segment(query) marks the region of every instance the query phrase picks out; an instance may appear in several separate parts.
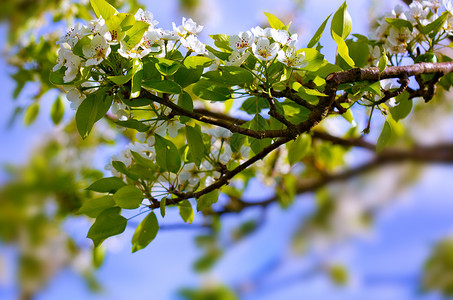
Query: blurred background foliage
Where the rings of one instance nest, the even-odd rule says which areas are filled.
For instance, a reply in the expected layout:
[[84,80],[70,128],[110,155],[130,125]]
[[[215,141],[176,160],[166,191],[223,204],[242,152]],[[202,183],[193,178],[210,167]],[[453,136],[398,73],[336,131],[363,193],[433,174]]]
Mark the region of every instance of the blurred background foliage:
[[[9,124],[13,125],[16,117],[25,118],[25,125],[31,125],[39,113],[51,114],[54,124],[60,125],[53,135],[43,139],[25,166],[7,166],[10,180],[0,188],[0,242],[5,245],[12,244],[17,252],[17,273],[22,299],[31,299],[62,269],[70,267],[79,272],[94,291],[101,289],[95,278],[95,269],[101,265],[104,257],[102,248],[97,250],[75,240],[65,232],[64,224],[73,217],[83,203],[94,195],[84,189],[90,184],[103,176],[103,172],[93,167],[99,145],[113,145],[117,138],[110,129],[113,125],[105,122],[102,129],[92,133],[90,139],[82,141],[79,137],[74,123],[61,124],[65,107],[59,95],[55,98],[50,112],[40,112],[40,99],[56,87],[49,82],[49,74],[57,58],[56,43],[62,32],[52,32],[55,26],[64,29],[76,19],[91,20],[93,15],[87,1],[44,0],[38,1],[19,0],[0,2],[0,21],[7,24],[8,32],[7,41],[3,48],[3,54],[8,64],[14,68],[12,76],[16,83],[13,98],[17,99],[27,84],[33,84],[38,89],[25,106],[18,106]],[[316,190],[316,206],[308,217],[303,218],[295,231],[293,247],[296,253],[306,254],[311,244],[343,242],[356,233],[372,226],[374,217],[388,202],[382,199],[392,199],[401,191],[413,185],[423,170],[420,165],[404,164],[390,170],[381,168],[358,179],[345,183],[335,184]],[[267,217],[261,212],[230,227],[220,227],[218,217],[208,216],[209,233],[200,235],[196,238],[196,242],[204,254],[194,262],[194,269],[200,272],[208,271],[221,257],[228,245],[238,242],[258,230]],[[425,105],[422,101],[416,102],[410,117],[404,124],[406,132],[397,142],[401,144],[422,143],[447,136],[451,123],[452,104],[444,92],[439,92],[434,101],[436,105]],[[447,295],[453,295],[453,242],[448,238],[436,245],[426,263],[422,283],[423,289],[440,291]],[[344,156],[350,149],[319,140],[313,140],[313,151],[305,155],[306,168],[300,172],[307,179],[349,165]],[[212,286],[200,289],[183,289],[180,295],[186,299],[238,299],[234,292],[224,286]],[[277,178],[276,192],[280,197],[280,207],[285,208],[290,207],[296,196],[295,191],[287,188],[296,179],[291,174]],[[346,285],[350,279],[347,268],[339,264],[321,264],[315,270],[326,273],[336,285]],[[204,0],[179,0],[179,9],[185,14],[203,19],[207,14],[202,8]],[[114,6],[132,12],[141,7],[137,0],[117,0],[111,2]],[[294,1],[294,5],[282,19],[294,19],[296,13],[304,7],[306,1]],[[343,209],[345,205],[353,206],[365,198],[371,204],[349,215],[350,211]],[[226,191],[230,199],[241,196],[246,189],[247,185],[240,189],[231,187]],[[231,201],[230,208],[232,212],[241,211],[245,208]],[[377,17],[375,8],[376,2],[370,5],[370,15]],[[275,152],[268,161],[277,161],[281,153]],[[358,111],[358,115],[365,118],[365,112]],[[269,165],[262,165],[262,169],[269,170]],[[323,126],[329,128],[330,124],[326,122]]]

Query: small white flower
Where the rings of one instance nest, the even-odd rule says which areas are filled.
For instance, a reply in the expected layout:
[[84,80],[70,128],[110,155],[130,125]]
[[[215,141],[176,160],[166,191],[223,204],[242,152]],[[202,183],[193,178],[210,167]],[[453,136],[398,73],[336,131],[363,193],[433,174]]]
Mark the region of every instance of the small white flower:
[[288,32],[285,30],[277,30],[273,29],[272,31],[271,29],[272,37],[276,42],[277,42],[281,44],[282,46],[287,45],[291,47],[295,46],[296,43],[298,39],[298,35],[296,34],[294,34],[290,36]]
[[84,94],[78,89],[74,87],[73,87],[66,93],[67,100],[71,102],[70,107],[71,109],[76,110],[82,102],[86,97],[86,95]]
[[453,1],[451,0],[443,0],[443,4],[446,10],[450,12],[450,14],[453,14]]
[[206,54],[206,52],[205,45],[199,41],[197,37],[193,35],[188,36],[190,37],[185,38],[181,38],[181,40],[180,40],[183,46],[187,48],[189,50],[194,52],[198,54]]
[[394,53],[403,53],[406,51],[408,42],[411,40],[412,36],[411,32],[407,27],[403,27],[399,29],[395,28],[396,27],[391,27],[389,33],[389,35],[387,41],[385,45],[389,51],[389,52]]
[[259,26],[255,26],[257,27],[251,28],[252,33],[254,34],[255,38],[268,38],[272,37],[272,28],[269,27],[265,28],[264,29]]
[[392,10],[391,15],[390,17],[395,18],[404,19],[402,20],[407,20],[407,18],[404,12],[404,10],[402,6],[400,5],[396,5],[394,9]]
[[148,11],[143,11],[141,8],[136,12],[135,17],[136,20],[145,22],[151,25],[149,26],[152,28],[153,28],[160,22],[153,20],[153,15],[152,13]]
[[376,66],[380,58],[381,54],[381,50],[379,46],[374,46],[368,45],[370,54],[369,55],[367,62],[368,65],[372,66]]
[[58,70],[65,65],[66,69],[65,74],[63,78],[64,82],[67,83],[73,81],[76,77],[79,71],[81,62],[81,58],[78,56],[73,54],[72,51],[62,46],[59,50],[59,56],[57,60],[57,65],[54,66],[53,70],[54,72]]
[[410,11],[406,12],[407,19],[414,24],[416,24],[420,22],[426,18],[430,11],[429,8],[425,7],[419,2],[415,1],[416,2],[412,2],[409,6],[409,10]]
[[275,42],[271,44],[267,38],[262,38],[258,39],[257,43],[252,45],[252,50],[255,56],[256,57],[261,60],[266,61],[272,60],[277,54],[279,47],[278,43]]
[[81,31],[83,35],[88,35],[92,34],[94,35],[100,33],[103,28],[104,28],[105,24],[105,23],[104,19],[100,18],[97,20],[93,20],[88,23],[88,25],[82,27]]
[[185,37],[187,34],[187,32],[182,25],[178,26],[173,22],[172,23],[173,31],[178,35],[181,37]]
[[187,33],[195,35],[201,32],[204,26],[199,25],[190,18],[187,20],[183,16],[182,22],[182,26]]
[[239,52],[242,52],[246,50],[250,47],[254,40],[254,38],[251,32],[249,31],[245,31],[247,32],[241,32],[237,35],[231,36],[229,38],[229,43],[231,48]]
[[117,116],[120,121],[124,121],[128,120],[129,116],[128,112],[125,110],[127,110],[127,106],[122,102],[117,102],[115,101],[112,105],[110,111]]
[[181,37],[176,30],[175,31],[165,30],[161,28],[157,29],[156,28],[156,32],[158,33],[160,39],[169,41],[174,40],[172,41],[179,40]]
[[225,65],[228,66],[241,66],[244,61],[249,57],[250,53],[251,52],[243,52],[233,51],[230,56],[229,55],[228,61],[225,61]]
[[70,28],[68,32],[56,43],[59,44],[67,43],[73,48],[82,37],[83,35],[80,29],[80,24],[76,24],[74,27]]
[[305,59],[305,53],[303,52],[297,54],[296,49],[295,47],[288,47],[286,51],[282,50],[284,49],[278,51],[278,53],[277,60],[289,67],[299,69],[304,67],[308,65],[308,63]]
[[104,37],[100,35],[97,35],[91,40],[90,45],[85,45],[82,50],[83,50],[83,54],[88,58],[86,62],[86,66],[97,65],[101,63],[110,53],[111,49]]

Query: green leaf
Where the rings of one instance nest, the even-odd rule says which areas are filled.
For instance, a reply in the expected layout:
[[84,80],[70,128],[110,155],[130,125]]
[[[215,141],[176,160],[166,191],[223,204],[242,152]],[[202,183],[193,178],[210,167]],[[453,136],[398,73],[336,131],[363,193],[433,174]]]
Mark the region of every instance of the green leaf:
[[203,68],[191,69],[189,69],[183,66],[182,65],[174,75],[174,81],[179,84],[182,88],[184,88],[190,85],[199,81],[203,73]]
[[130,120],[122,121],[118,121],[114,123],[116,124],[123,127],[135,129],[140,132],[145,132],[149,130],[150,126],[146,125],[143,123],[137,120],[133,119],[128,119]]
[[[259,139],[248,137],[248,142],[249,140],[250,147],[255,154],[256,154],[262,151],[263,149],[271,144],[271,138]],[[250,124],[250,129],[258,131],[259,130],[268,130],[269,126],[265,119],[260,115],[256,114],[254,118],[252,120]]]
[[179,63],[175,61],[163,58],[158,58],[158,61],[155,66],[156,66],[156,68],[162,75],[166,76],[170,76],[176,73],[180,67],[181,66],[180,63]]
[[213,61],[211,58],[202,56],[188,56],[184,61],[184,66],[189,69],[205,68],[206,67],[210,65]]
[[148,28],[149,24],[145,22],[141,21],[136,21],[132,27],[126,32],[126,36],[124,39],[127,45],[130,49],[135,47],[141,40],[144,34]]
[[24,119],[24,124],[27,126],[31,125],[36,119],[39,113],[39,105],[38,103],[34,103],[27,107],[27,108],[25,112]]
[[307,155],[310,150],[312,142],[311,136],[307,134],[302,134],[294,141],[292,141],[287,144],[288,146],[288,158],[290,165],[293,165],[294,163],[298,162]]
[[76,113],[76,118],[77,128],[82,138],[85,139],[89,134],[94,124],[106,114],[112,103],[113,97],[106,94],[106,89],[101,89],[94,94],[88,95],[86,99],[81,103]]
[[387,66],[389,62],[388,58],[385,52],[382,52],[379,60],[378,67],[381,74],[384,71]]
[[132,99],[136,98],[140,96],[141,86],[142,81],[144,76],[144,73],[142,69],[143,68],[143,64],[139,59],[138,61],[138,67],[139,69],[135,71],[132,78],[131,87],[130,99]]
[[121,210],[119,207],[115,207],[106,210],[99,215],[94,223],[91,227],[87,235],[87,237],[93,240],[95,248],[97,247],[107,238],[121,233],[125,230],[127,223],[127,219],[123,217],[119,214]]
[[96,218],[104,211],[115,206],[116,205],[114,200],[112,196],[104,196],[99,198],[93,199],[91,199],[84,203],[81,208],[77,211],[77,214],[83,214],[88,216],[92,218]]
[[218,200],[219,195],[219,191],[217,189],[203,195],[197,199],[197,211],[201,211],[210,208],[212,204],[216,203]]
[[192,127],[188,125],[187,124],[185,128],[186,132],[186,137],[189,148],[189,155],[192,161],[193,161],[199,166],[206,153],[207,150],[203,142],[203,138],[202,133],[199,127]]
[[329,15],[317,30],[315,34],[309,42],[307,46],[309,48],[313,48],[319,41],[325,29],[327,23],[331,15]]
[[182,93],[182,89],[180,85],[173,81],[167,80],[163,81],[148,81],[142,82],[142,86],[143,86],[149,89],[162,93],[174,94],[178,94]]
[[324,55],[323,55],[317,50],[313,48],[305,48],[298,50],[297,53],[305,52],[305,59],[308,63],[309,64],[305,67],[301,69],[303,70],[313,72],[317,71],[323,66],[327,64],[327,62],[324,58]]
[[262,109],[269,108],[269,103],[266,99],[261,97],[254,96],[245,100],[241,106],[240,109],[248,113],[249,114],[255,114],[260,113]]
[[410,99],[409,98],[409,93],[405,92],[396,97],[396,101],[400,103],[398,105],[394,107],[390,107],[389,110],[394,120],[397,121],[403,119],[408,116],[411,111],[413,104],[412,100]]
[[[187,92],[183,92],[183,93],[179,95],[177,105],[191,112],[193,111],[193,101],[191,97]],[[185,124],[191,120],[189,117],[185,116],[179,116],[181,123]]]
[[64,106],[60,96],[54,101],[54,102],[51,109],[51,118],[54,124],[57,125],[60,123],[63,117],[64,113]]
[[231,53],[226,52],[222,52],[215,49],[210,46],[207,45],[206,48],[207,50],[213,54],[213,55],[222,60],[228,60],[228,59],[231,54]]
[[218,70],[206,72],[203,76],[217,82],[232,86],[238,85],[239,86],[243,86],[246,84],[252,84],[254,80],[252,73],[245,69],[240,67],[232,66],[225,66]]
[[153,104],[153,100],[146,98],[137,98],[133,99],[123,100],[124,103],[130,107],[141,107],[151,105]]
[[173,173],[177,173],[181,166],[181,158],[178,150],[174,144],[170,141],[156,134],[155,138],[156,160],[158,165],[165,170]]
[[271,27],[275,29],[285,29],[285,27],[284,23],[277,18],[277,17],[270,13],[264,12],[264,13],[266,16]]
[[192,206],[188,200],[185,200],[178,203],[179,213],[184,222],[192,223],[194,218],[194,212]]
[[425,26],[422,26],[421,33],[425,35],[429,34],[432,32],[436,33],[439,32],[439,31],[447,20],[448,17],[450,13],[449,11],[444,11],[437,19],[430,23]]
[[392,131],[391,127],[387,121],[386,121],[384,125],[383,129],[378,139],[376,146],[376,152],[380,152],[383,151],[391,139],[392,135]]
[[91,6],[92,6],[97,18],[101,16],[106,20],[108,19],[116,13],[118,13],[118,12],[114,7],[104,0],[90,0]]
[[223,50],[230,53],[232,52],[232,50],[229,45],[229,36],[224,34],[216,34],[214,35],[209,35],[215,42],[214,41],[215,46],[222,50]]
[[120,188],[113,196],[113,198],[118,206],[125,209],[134,209],[139,208],[144,198],[144,196],[141,190],[134,186],[128,185]]
[[385,21],[389,24],[394,26],[399,29],[405,27],[409,28],[410,31],[413,31],[413,25],[408,21],[403,19],[395,18],[385,18]]
[[143,219],[137,227],[135,232],[132,238],[132,251],[133,253],[139,250],[143,249],[155,238],[157,234],[159,229],[159,225],[156,217],[154,213],[155,212],[151,212]]
[[155,169],[156,165],[154,161],[150,159],[144,157],[138,153],[132,150],[130,151],[133,157],[135,162],[147,168],[154,169]]
[[162,198],[160,202],[160,212],[162,217],[165,217],[166,211],[166,198]]
[[335,13],[332,20],[331,27],[331,32],[332,36],[336,42],[336,40],[335,35],[339,37],[344,41],[350,33],[352,28],[352,22],[351,17],[347,10],[347,7],[346,0]]
[[193,93],[200,98],[205,100],[216,101],[225,101],[230,99],[231,97],[230,89],[226,87],[215,81],[210,80],[202,79],[193,86],[192,89]]
[[246,136],[241,134],[235,133],[234,133],[231,138],[230,142],[230,146],[233,153],[235,153],[239,152],[242,146],[245,142],[246,140]]
[[352,68],[356,65],[349,55],[349,52],[348,47],[343,38],[342,38],[334,32],[332,30],[332,36],[337,45],[338,53],[341,58]]
[[138,175],[131,172],[128,169],[124,163],[120,161],[112,161],[112,165],[116,171],[120,172],[120,173],[124,174],[128,177],[133,180],[138,180],[139,178],[139,176]]
[[103,178],[93,183],[87,188],[86,189],[88,190],[97,192],[102,193],[114,193],[122,187],[126,185],[123,181],[123,180],[117,177],[106,177],[108,178]]
[[143,69],[143,63],[138,59],[134,59],[133,62],[132,69],[130,69],[126,75],[110,76],[107,77],[108,79],[118,85],[123,85],[130,81],[134,76],[137,72]]

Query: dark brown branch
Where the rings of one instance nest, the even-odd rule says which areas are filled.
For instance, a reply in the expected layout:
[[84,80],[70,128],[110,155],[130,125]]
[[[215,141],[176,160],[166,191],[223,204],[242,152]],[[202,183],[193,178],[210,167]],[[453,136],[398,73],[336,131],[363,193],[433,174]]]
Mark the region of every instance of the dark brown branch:
[[[443,144],[429,147],[420,147],[410,150],[388,149],[379,154],[372,160],[360,166],[334,174],[329,174],[317,179],[310,179],[299,183],[295,193],[298,195],[315,191],[333,182],[344,181],[363,174],[383,166],[390,164],[400,163],[410,161],[421,163],[453,163],[453,144]],[[265,207],[279,200],[277,195],[276,195],[261,201],[250,201],[238,199],[234,199],[234,208],[226,207],[220,214],[231,212],[236,212],[244,208],[255,206]]]

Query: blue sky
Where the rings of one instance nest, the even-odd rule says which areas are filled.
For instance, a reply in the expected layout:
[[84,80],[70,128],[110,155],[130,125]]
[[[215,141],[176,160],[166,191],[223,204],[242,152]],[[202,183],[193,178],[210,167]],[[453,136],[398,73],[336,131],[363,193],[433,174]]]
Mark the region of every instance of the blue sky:
[[[374,232],[365,238],[354,240],[346,247],[338,249],[337,258],[351,269],[354,282],[351,286],[341,289],[334,286],[323,275],[308,276],[305,280],[293,280],[305,276],[310,268],[310,262],[291,255],[288,248],[293,233],[286,229],[294,227],[312,208],[313,196],[303,195],[290,210],[284,211],[272,205],[267,214],[267,220],[263,228],[248,239],[231,247],[225,256],[208,276],[195,275],[191,269],[192,262],[201,254],[192,241],[198,231],[186,230],[160,232],[156,240],[147,248],[134,254],[130,253],[130,239],[133,233],[129,228],[119,240],[119,246],[109,252],[105,265],[99,270],[98,277],[105,288],[105,294],[91,295],[76,273],[64,270],[37,298],[43,300],[64,299],[177,299],[175,292],[181,287],[220,282],[235,287],[244,282],[250,282],[249,292],[245,293],[243,299],[251,300],[294,299],[396,299],[441,299],[436,295],[419,296],[416,287],[421,265],[434,242],[453,231],[453,203],[449,195],[453,195],[453,186],[445,184],[446,178],[452,178],[453,168],[449,167],[434,166],[427,169],[419,183],[412,189],[394,197],[389,206],[378,215]],[[205,24],[205,34],[221,33],[234,34],[265,22],[263,10],[277,14],[291,5],[292,1],[229,1],[211,0],[212,5],[218,5],[218,12],[210,12],[216,17]],[[41,113],[35,125],[29,128],[18,126],[8,129],[2,128],[15,106],[12,100],[4,98],[0,121],[0,163],[23,163],[43,134],[52,129],[49,114]],[[306,27],[298,46],[304,45],[327,15],[334,11],[343,1],[320,1],[306,0],[306,11],[297,14],[298,22]],[[147,7],[164,28],[170,28],[172,21],[181,22],[174,1],[145,1]],[[356,0],[348,2],[353,21],[353,33],[366,33],[366,5],[369,1]],[[4,89],[3,95],[12,95],[13,84],[8,75],[11,69],[6,67],[5,61],[0,59],[0,80]],[[83,240],[89,224],[82,220],[67,223],[67,231]],[[16,292],[14,282],[10,279],[0,283],[0,299],[13,299]],[[231,225],[259,212],[252,210],[235,217],[227,217],[226,224]],[[270,195],[272,191],[257,185],[249,191],[255,197]],[[327,58],[331,60],[334,54],[331,42],[328,33],[322,41],[328,51]],[[9,257],[14,256],[12,249],[0,249],[0,253]],[[4,42],[6,29],[4,25],[0,29],[0,42]],[[44,107],[49,107],[54,98],[49,96],[44,102]],[[176,214],[169,214],[168,223],[178,220]],[[291,284],[279,287],[279,282],[286,282],[289,277]],[[5,174],[0,172],[0,183],[6,179]],[[394,1],[380,1],[389,7]],[[18,101],[27,102],[25,95]]]

